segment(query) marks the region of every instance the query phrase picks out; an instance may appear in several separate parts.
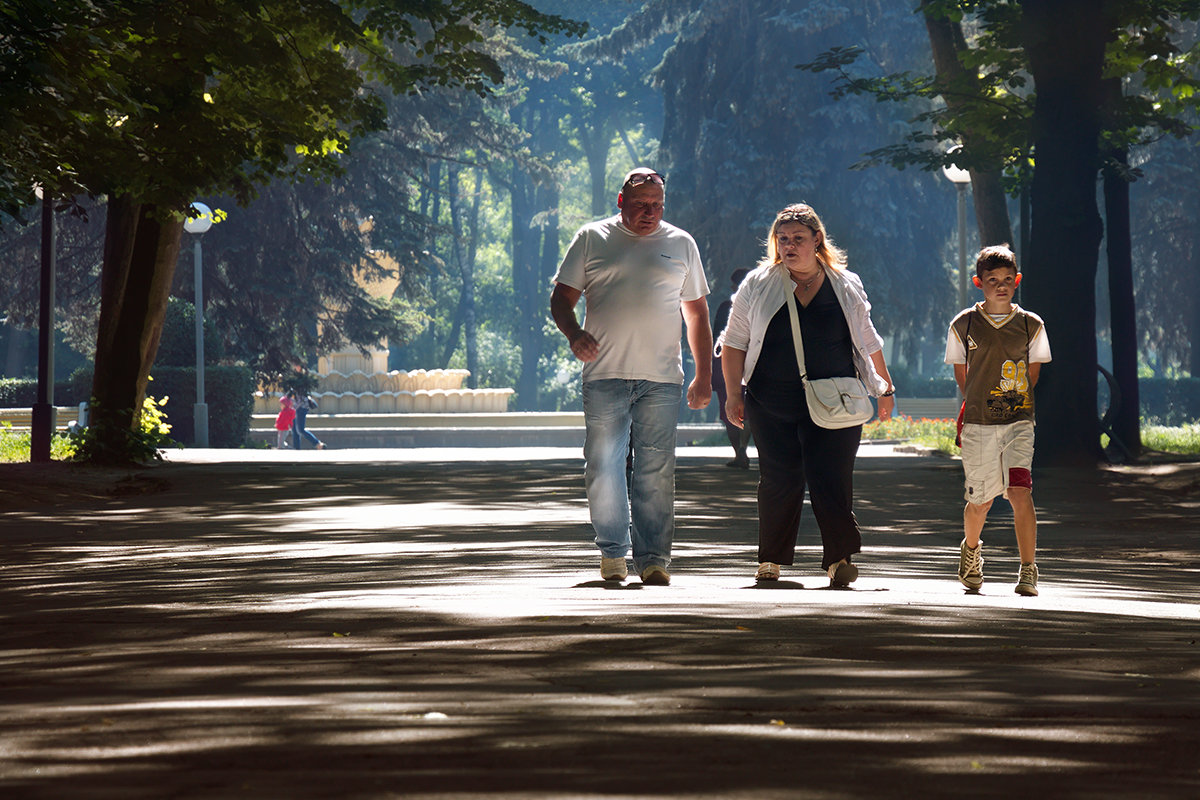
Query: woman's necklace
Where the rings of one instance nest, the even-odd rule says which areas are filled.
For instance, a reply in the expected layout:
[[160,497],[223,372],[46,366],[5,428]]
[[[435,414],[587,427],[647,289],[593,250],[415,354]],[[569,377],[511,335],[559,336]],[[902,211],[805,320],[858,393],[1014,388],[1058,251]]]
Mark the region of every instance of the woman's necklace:
[[801,292],[807,292],[813,284],[821,275],[823,271],[819,270],[810,278],[801,284],[800,287]]

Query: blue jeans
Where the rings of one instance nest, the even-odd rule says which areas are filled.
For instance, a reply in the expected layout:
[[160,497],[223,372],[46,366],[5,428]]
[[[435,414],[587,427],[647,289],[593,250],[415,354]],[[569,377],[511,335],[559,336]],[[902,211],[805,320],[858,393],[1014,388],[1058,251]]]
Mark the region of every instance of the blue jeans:
[[293,422],[292,429],[292,436],[294,449],[299,450],[302,436],[306,438],[315,446],[322,444],[317,436],[306,429],[306,420],[308,409],[303,409],[297,409],[296,416]]
[[[585,482],[596,543],[605,558],[624,558],[632,547],[634,568],[639,574],[651,565],[669,566],[674,527],[674,481],[677,419],[682,385],[641,380],[605,379],[583,383],[583,402],[586,426],[585,453]],[[632,454],[632,472],[627,478],[627,458]]]

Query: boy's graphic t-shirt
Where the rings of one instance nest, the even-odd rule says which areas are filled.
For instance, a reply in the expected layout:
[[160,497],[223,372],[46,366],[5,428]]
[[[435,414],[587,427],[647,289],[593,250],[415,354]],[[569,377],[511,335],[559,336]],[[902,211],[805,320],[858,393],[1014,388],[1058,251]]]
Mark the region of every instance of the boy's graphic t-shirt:
[[967,364],[964,422],[976,424],[1002,424],[1034,418],[1034,395],[1028,379],[1028,365],[1035,363],[1048,363],[1052,359],[1043,321],[1040,317],[1015,305],[1008,314],[1000,316],[990,315],[983,310],[981,302],[957,315],[949,327],[945,360],[946,364]]

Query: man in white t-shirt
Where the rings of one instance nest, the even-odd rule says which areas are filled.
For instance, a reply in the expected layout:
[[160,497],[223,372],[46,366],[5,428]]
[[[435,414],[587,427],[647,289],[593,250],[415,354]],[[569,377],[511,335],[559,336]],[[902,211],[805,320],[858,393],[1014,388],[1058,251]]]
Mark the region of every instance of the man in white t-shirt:
[[[644,584],[667,585],[674,528],[674,483],[676,427],[684,377],[680,340],[682,316],[697,372],[687,390],[688,406],[694,409],[704,408],[710,400],[712,339],[707,302],[708,287],[697,247],[690,234],[663,221],[664,178],[653,170],[642,167],[629,172],[616,199],[620,214],[583,226],[576,234],[558,270],[550,303],[554,322],[570,343],[572,352],[583,362],[583,400],[586,426],[585,479],[591,517],[601,555],[601,576],[607,581],[627,578],[626,557],[632,548],[633,566]],[[574,310],[581,296],[585,298],[585,326],[580,326]],[[632,453],[632,473],[627,475],[627,457]]]

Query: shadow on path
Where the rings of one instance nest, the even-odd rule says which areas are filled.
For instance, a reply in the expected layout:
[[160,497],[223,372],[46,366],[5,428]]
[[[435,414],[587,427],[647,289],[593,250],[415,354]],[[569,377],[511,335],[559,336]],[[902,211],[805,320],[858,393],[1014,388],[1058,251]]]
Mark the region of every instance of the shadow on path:
[[857,508],[864,531],[863,576],[853,591],[829,591],[820,573],[816,531],[806,513],[797,562],[771,590],[754,588],[755,476],[704,461],[680,463],[675,578],[671,588],[599,582],[577,460],[440,464],[171,465],[134,478],[117,497],[95,492],[53,507],[37,503],[0,514],[3,567],[0,571],[0,789],[8,797],[465,797],[648,795],[770,797],[1020,796],[1173,798],[1200,795],[1200,670],[1195,473],[1038,473],[1043,596],[1028,600],[1011,594],[1017,559],[1008,517],[998,511],[986,534],[988,581],[981,596],[965,595],[954,579],[961,509],[958,465],[934,459],[876,458],[859,461]]

